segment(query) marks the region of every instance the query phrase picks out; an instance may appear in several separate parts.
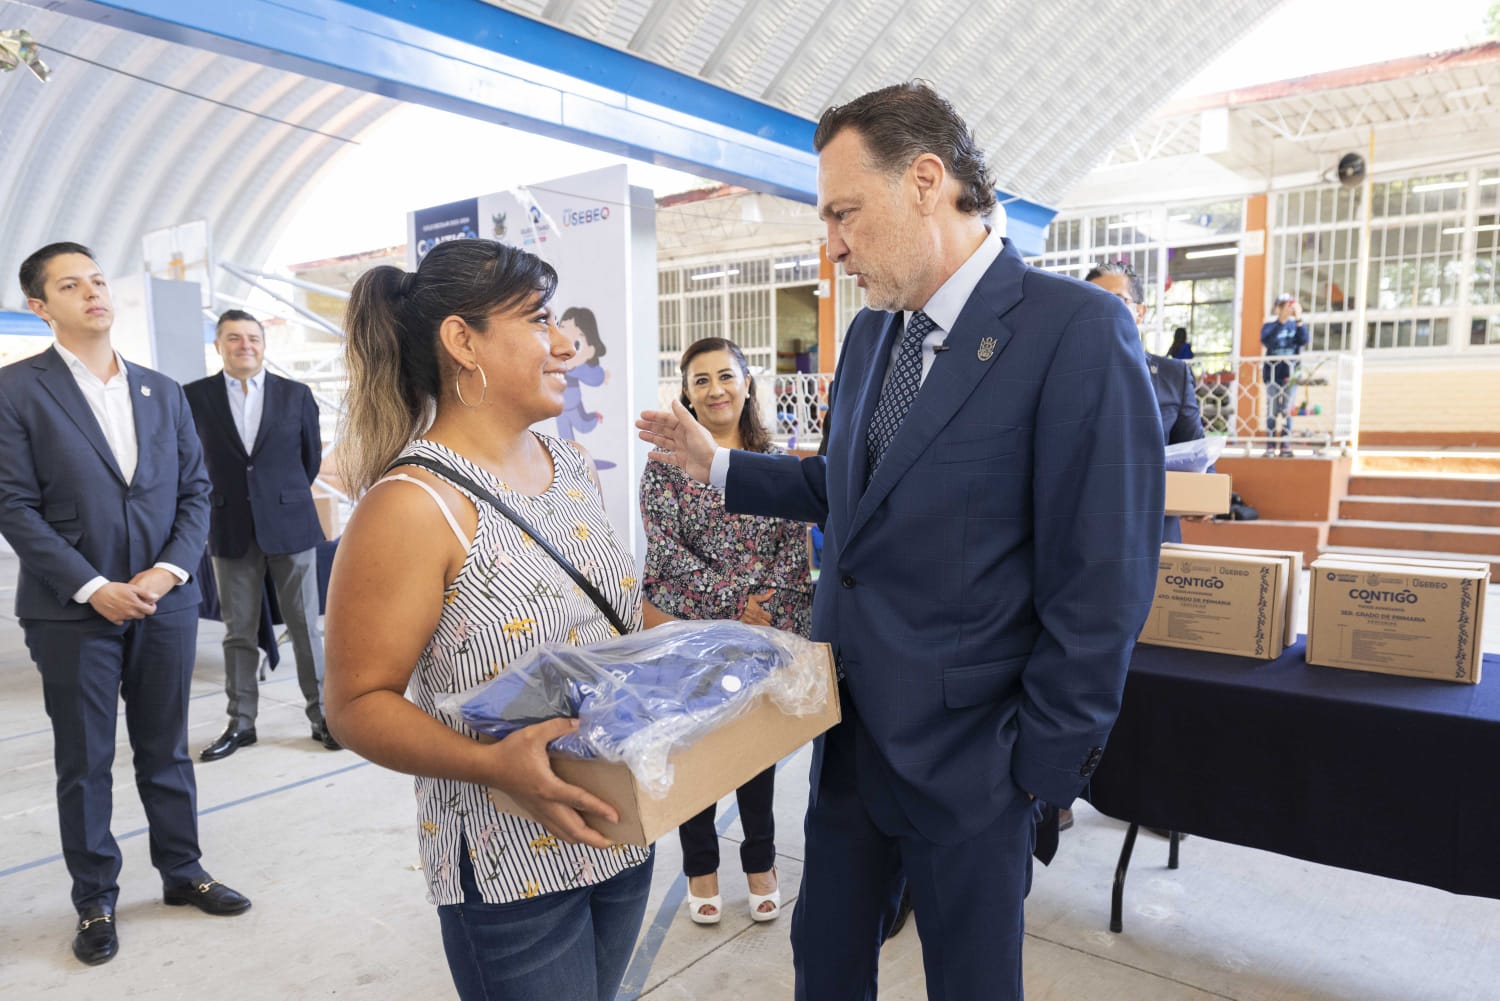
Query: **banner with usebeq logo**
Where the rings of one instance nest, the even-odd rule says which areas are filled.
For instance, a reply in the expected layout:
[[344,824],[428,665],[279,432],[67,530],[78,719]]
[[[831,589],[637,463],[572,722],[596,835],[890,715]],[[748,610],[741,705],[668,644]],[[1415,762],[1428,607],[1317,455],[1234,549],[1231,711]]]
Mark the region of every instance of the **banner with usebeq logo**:
[[640,280],[642,293],[654,299],[656,272],[636,276],[632,267],[631,199],[627,168],[623,165],[533,184],[409,214],[408,266],[415,267],[428,248],[445,239],[477,237],[503,241],[536,254],[554,267],[560,279],[550,306],[560,329],[573,340],[575,352],[569,364],[563,414],[536,429],[579,443],[592,455],[599,469],[608,515],[626,539],[636,526],[635,495],[641,462],[633,427],[636,410],[655,405],[654,381],[649,396],[637,401],[631,390],[640,349],[650,352],[654,370],[655,329],[637,333],[638,352],[631,351],[631,280]]

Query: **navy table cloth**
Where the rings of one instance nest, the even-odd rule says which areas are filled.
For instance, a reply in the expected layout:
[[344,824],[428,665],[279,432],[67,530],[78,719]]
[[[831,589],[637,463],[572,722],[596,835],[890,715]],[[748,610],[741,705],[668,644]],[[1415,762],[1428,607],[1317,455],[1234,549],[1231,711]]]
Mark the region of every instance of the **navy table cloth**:
[[1135,648],[1121,712],[1087,796],[1101,813],[1148,827],[1170,829],[1320,863],[1415,882],[1459,893],[1500,898],[1500,682],[1500,655],[1485,656],[1481,683],[1473,686],[1306,665],[1304,636],[1274,662],[1144,645]]

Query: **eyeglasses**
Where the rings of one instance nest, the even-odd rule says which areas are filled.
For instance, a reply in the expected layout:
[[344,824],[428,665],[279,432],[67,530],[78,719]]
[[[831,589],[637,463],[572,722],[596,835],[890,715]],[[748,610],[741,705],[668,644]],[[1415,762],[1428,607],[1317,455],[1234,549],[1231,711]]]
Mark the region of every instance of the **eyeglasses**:
[[1112,293],[1118,298],[1129,308],[1137,303],[1128,294],[1122,293]]

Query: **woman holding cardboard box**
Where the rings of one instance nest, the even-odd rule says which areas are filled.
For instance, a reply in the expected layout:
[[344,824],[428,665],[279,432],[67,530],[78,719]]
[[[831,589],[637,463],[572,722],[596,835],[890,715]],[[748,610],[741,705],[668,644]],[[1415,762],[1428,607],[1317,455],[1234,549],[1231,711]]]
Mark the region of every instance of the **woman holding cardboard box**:
[[[647,466],[639,491],[647,542],[644,618],[647,627],[676,619],[734,619],[809,635],[812,597],[805,525],[780,519],[730,514],[724,510],[722,491],[694,481],[674,467],[654,461]],[[776,452],[755,403],[756,386],[740,347],[725,338],[705,338],[689,346],[681,359],[681,401],[725,448]],[[737,790],[742,828],[741,862],[749,885],[751,919],[760,922],[774,920],[781,910],[775,865],[773,802],[775,769],[771,767]],[[696,924],[718,924],[723,914],[718,882],[719,849],[713,805],[679,828],[685,875],[689,878],[688,913]]]
[[[638,623],[639,595],[633,559],[609,526],[590,459],[577,445],[529,429],[562,413],[572,342],[557,329],[547,305],[558,279],[550,266],[533,255],[494,241],[471,239],[439,244],[412,274],[389,266],[371,269],[354,285],[348,316],[346,423],[341,438],[346,482],[362,497],[339,545],[328,596],[326,706],[329,725],[343,744],[379,764],[417,776],[418,842],[430,898],[437,904],[445,951],[461,999],[614,999],[642,921],[653,867],[651,849],[614,845],[585,824],[583,813],[618,819],[613,807],[555,776],[546,744],[577,727],[577,720],[554,719],[486,744],[436,707],[439,698],[477,686],[541,642],[592,644]],[[540,822],[499,811],[486,793],[497,787]],[[547,551],[544,540],[578,568],[597,594],[593,599]],[[528,522],[529,532],[502,513],[502,505]]]

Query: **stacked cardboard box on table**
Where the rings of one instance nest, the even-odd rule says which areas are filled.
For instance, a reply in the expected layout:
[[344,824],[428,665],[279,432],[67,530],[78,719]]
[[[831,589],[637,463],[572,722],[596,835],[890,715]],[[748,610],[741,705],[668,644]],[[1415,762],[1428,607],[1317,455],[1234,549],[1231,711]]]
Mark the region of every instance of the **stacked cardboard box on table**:
[[1298,613],[1301,607],[1301,575],[1303,568],[1303,553],[1299,550],[1279,550],[1200,545],[1181,543],[1163,543],[1163,550],[1177,550],[1187,552],[1214,553],[1218,552],[1267,558],[1275,558],[1285,563],[1282,578],[1285,583],[1285,589],[1279,600],[1283,647],[1289,647],[1297,641]]
[[1274,660],[1295,636],[1296,597],[1301,561],[1298,553],[1166,543],[1161,550],[1156,597],[1138,642]]
[[1307,659],[1309,664],[1474,684],[1481,680],[1483,610],[1490,577],[1489,563],[1356,555],[1322,556],[1311,565]]

